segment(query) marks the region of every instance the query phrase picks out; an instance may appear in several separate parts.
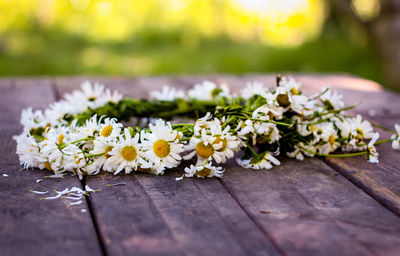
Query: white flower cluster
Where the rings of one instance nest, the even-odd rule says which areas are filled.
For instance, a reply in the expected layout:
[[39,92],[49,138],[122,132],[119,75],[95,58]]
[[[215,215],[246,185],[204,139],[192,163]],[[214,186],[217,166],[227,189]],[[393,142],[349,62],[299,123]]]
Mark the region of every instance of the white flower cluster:
[[154,91],[150,93],[150,98],[163,101],[172,101],[179,98],[182,99],[195,99],[205,101],[212,101],[216,96],[220,96],[230,98],[231,96],[229,88],[226,84],[222,84],[218,87],[214,82],[208,81],[204,81],[201,83],[195,84],[193,88],[186,93],[185,91],[176,89],[167,85],[163,86],[162,91]]
[[[89,82],[83,83],[81,91],[76,91],[66,95],[65,99],[50,105],[48,109],[34,111],[30,108],[22,112],[21,121],[24,128],[23,133],[15,137],[17,144],[17,153],[23,166],[50,170],[57,174],[72,172],[79,176],[97,174],[102,170],[116,174],[123,172],[141,171],[158,175],[163,174],[166,169],[176,167],[184,160],[197,159],[196,163],[185,168],[185,177],[222,177],[224,170],[219,165],[234,157],[236,152],[243,151],[245,156],[237,160],[238,164],[246,168],[261,169],[269,169],[281,163],[276,157],[282,152],[288,156],[301,160],[306,156],[327,156],[338,149],[345,151],[363,151],[367,155],[370,162],[378,162],[378,154],[375,147],[379,134],[374,132],[370,122],[362,119],[360,115],[353,117],[347,115],[340,95],[329,88],[322,88],[321,93],[310,97],[303,96],[300,90],[301,84],[290,78],[283,77],[276,88],[268,89],[258,82],[248,83],[238,96],[232,95],[226,85],[218,86],[214,83],[206,81],[186,92],[167,87],[151,93],[151,97],[160,101],[173,101],[180,98],[188,102],[195,100],[211,102],[217,98],[222,98],[231,103],[224,106],[215,105],[215,114],[208,113],[191,124],[172,124],[159,119],[145,127],[125,127],[114,118],[94,115],[81,126],[77,120],[67,121],[64,116],[74,117],[87,110],[104,106],[109,102],[119,103],[123,95],[111,91],[98,84],[92,86]],[[399,149],[400,127],[395,125],[396,134],[392,136],[393,148]],[[225,115],[217,115],[225,109],[231,111]]]

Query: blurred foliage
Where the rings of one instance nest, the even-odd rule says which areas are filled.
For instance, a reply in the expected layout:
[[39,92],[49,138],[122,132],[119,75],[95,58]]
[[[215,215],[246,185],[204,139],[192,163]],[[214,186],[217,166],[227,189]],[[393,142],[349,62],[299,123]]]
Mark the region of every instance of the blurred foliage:
[[146,1],[62,0],[0,0],[0,75],[62,75],[81,74],[144,75],[182,73],[228,73],[300,71],[307,72],[348,72],[378,81],[382,80],[375,55],[362,36],[347,34],[337,25],[326,21],[327,6],[323,0],[282,0],[278,1],[244,0],[150,0]]

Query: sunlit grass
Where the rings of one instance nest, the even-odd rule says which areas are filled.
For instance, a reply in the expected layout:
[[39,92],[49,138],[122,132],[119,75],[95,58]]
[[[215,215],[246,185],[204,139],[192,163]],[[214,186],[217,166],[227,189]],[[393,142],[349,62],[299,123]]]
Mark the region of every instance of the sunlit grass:
[[[0,75],[59,75],[82,74],[106,74],[131,76],[144,75],[186,73],[229,73],[301,71],[306,72],[349,72],[378,81],[382,81],[374,53],[365,44],[356,42],[340,30],[327,31],[323,30],[326,9],[324,0],[155,0],[142,1],[120,0],[0,0]],[[353,0],[354,8],[358,8],[357,4],[368,0]]]
[[298,45],[319,33],[324,20],[324,0],[221,0],[217,1],[207,0],[160,0],[144,1],[118,0],[28,0],[0,0],[0,10],[8,10],[1,15],[0,33],[21,31],[33,25],[37,25],[44,28],[59,28],[73,34],[81,35],[93,40],[102,41],[107,40],[122,41],[139,32],[148,28],[162,30],[181,30],[188,34],[188,38],[193,37],[212,37],[222,35],[226,35],[238,40],[259,40],[265,44],[280,46]]

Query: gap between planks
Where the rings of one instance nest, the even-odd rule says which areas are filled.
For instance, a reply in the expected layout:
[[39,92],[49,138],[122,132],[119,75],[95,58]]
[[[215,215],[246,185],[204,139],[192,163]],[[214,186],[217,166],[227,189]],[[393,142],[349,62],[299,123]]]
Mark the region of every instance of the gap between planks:
[[[93,225],[96,236],[97,241],[99,245],[102,256],[106,256],[108,255],[106,246],[99,229],[98,221],[93,210],[93,208],[92,203],[90,199],[90,195],[85,195],[85,199],[92,224]],[[56,83],[56,78],[51,78],[50,83],[54,96],[56,100],[57,101],[61,99],[61,96]],[[86,183],[86,179],[84,176],[83,179],[78,181],[80,184],[82,189],[85,190]],[[75,177],[78,178],[78,176]]]

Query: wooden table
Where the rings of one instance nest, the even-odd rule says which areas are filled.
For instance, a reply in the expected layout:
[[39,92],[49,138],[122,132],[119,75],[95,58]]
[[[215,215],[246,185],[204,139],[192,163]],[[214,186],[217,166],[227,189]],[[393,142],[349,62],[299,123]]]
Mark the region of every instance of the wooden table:
[[[20,132],[19,118],[21,109],[26,107],[43,108],[61,97],[65,93],[77,88],[88,77],[0,79],[0,255],[208,255],[400,255],[400,152],[394,152],[389,144],[377,146],[381,156],[379,165],[368,164],[364,157],[345,159],[307,159],[301,162],[281,157],[282,165],[269,170],[261,171],[242,169],[231,163],[227,163],[224,178],[174,180],[183,170],[173,170],[160,177],[137,173],[128,176],[103,174],[86,178],[82,182],[76,177],[68,176],[63,179],[47,179],[37,184],[36,179],[42,179],[49,172],[36,170],[21,170],[15,151],[15,143],[11,136]],[[345,95],[346,104],[364,103],[356,110],[366,118],[390,127],[396,122],[400,123],[400,96],[383,90],[379,85],[370,81],[343,75],[297,75],[305,93],[315,93],[323,85],[329,84]],[[138,97],[147,97],[149,90],[161,88],[165,84],[186,88],[205,79],[226,83],[235,91],[244,86],[245,82],[257,80],[272,85],[275,79],[273,75],[229,76],[215,76],[192,76],[141,78],[116,78],[90,77],[90,81],[98,81],[129,96]],[[39,200],[40,196],[29,192],[29,190],[59,190],[73,186],[84,187],[85,183],[102,191],[94,193],[80,206],[67,207],[68,200]],[[108,187],[104,185],[125,182],[124,186]],[[381,137],[387,138],[391,135],[381,131]],[[370,117],[370,109],[376,116]]]

